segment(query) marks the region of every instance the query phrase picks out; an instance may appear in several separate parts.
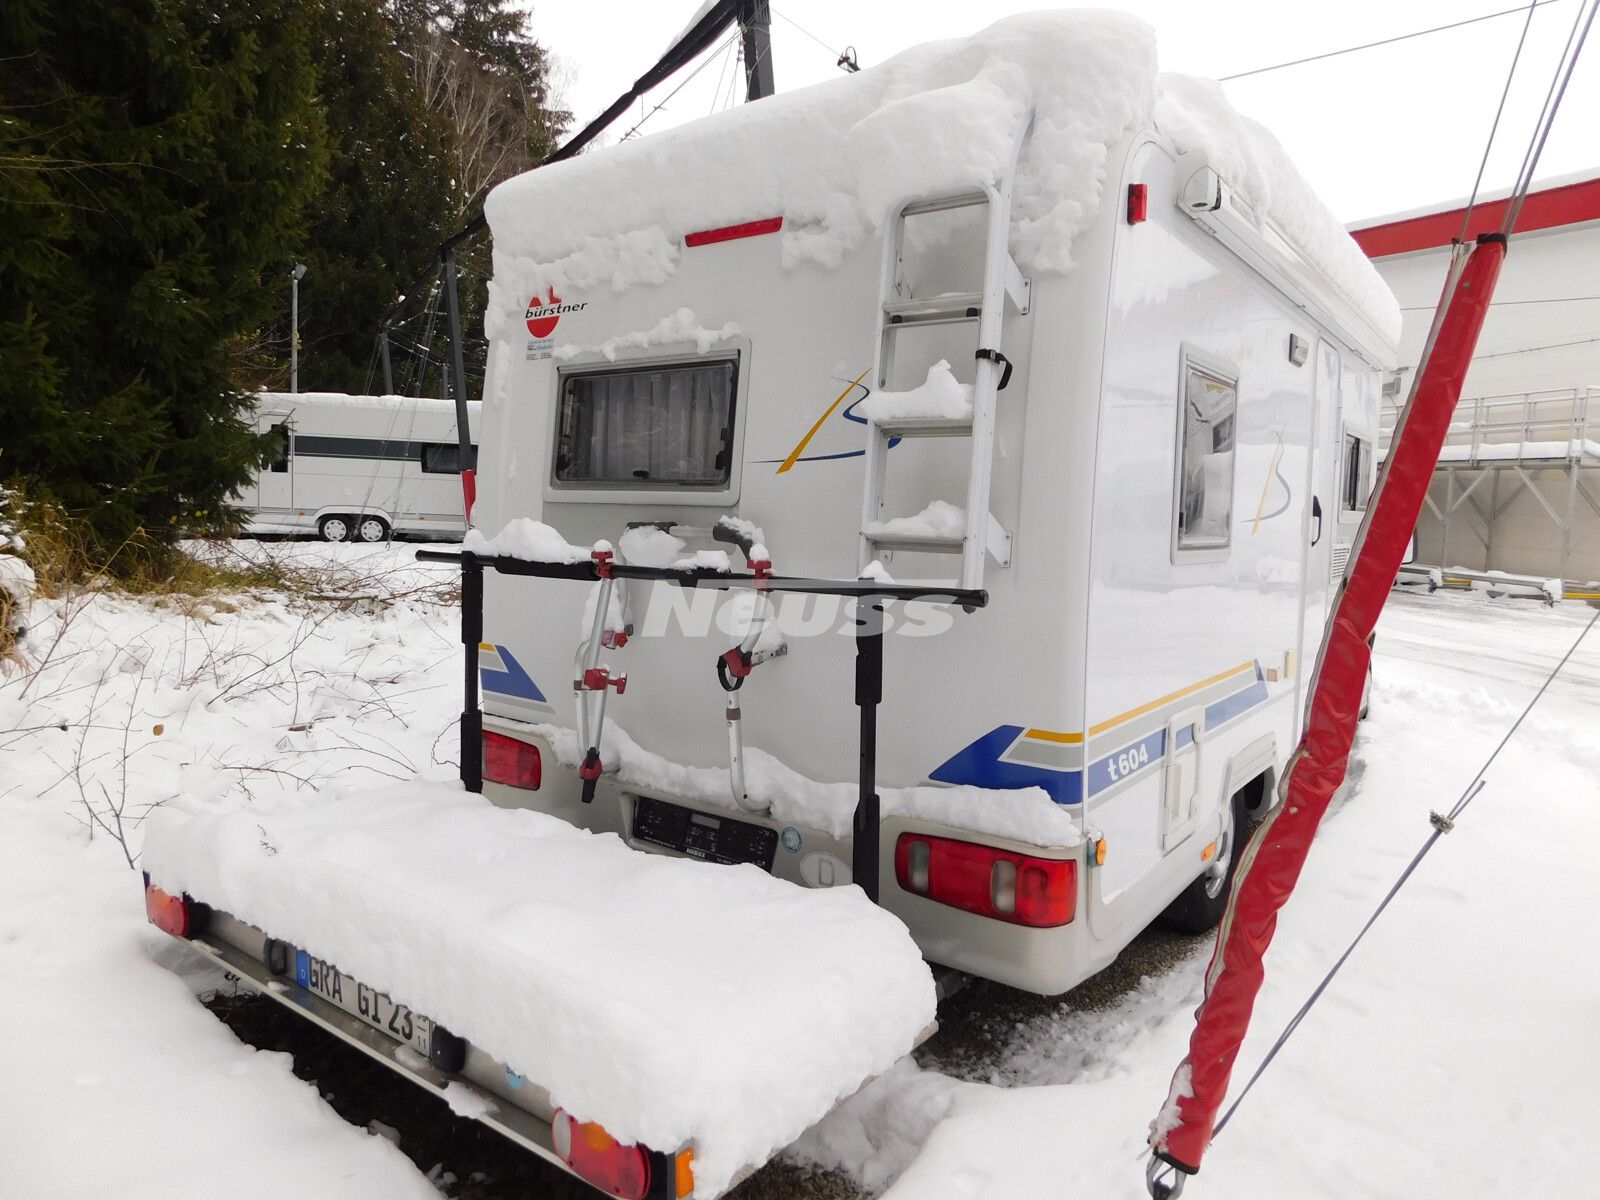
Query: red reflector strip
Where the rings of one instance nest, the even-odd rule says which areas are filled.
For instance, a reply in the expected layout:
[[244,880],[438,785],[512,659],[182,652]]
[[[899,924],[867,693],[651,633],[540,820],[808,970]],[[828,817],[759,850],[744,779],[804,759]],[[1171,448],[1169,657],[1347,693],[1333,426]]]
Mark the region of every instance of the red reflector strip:
[[953,839],[904,832],[897,840],[895,859],[897,881],[902,889],[940,903],[994,919],[1039,928],[1067,925],[1075,918],[1077,891],[1077,863],[1073,860],[1045,859]]
[[488,781],[528,790],[539,790],[542,780],[542,761],[538,747],[492,731],[485,731],[482,736],[483,754],[483,777]]
[[684,237],[686,247],[692,247],[763,235],[777,232],[782,228],[783,217],[775,217],[734,225],[690,233]]
[[181,896],[174,896],[153,885],[147,885],[145,891],[147,919],[159,929],[174,937],[185,937],[189,930],[189,914],[187,904]]
[[558,1109],[552,1120],[552,1142],[557,1153],[576,1174],[595,1187],[624,1200],[644,1200],[650,1191],[651,1173],[649,1154],[643,1147],[618,1143],[599,1123],[575,1121],[566,1111]]

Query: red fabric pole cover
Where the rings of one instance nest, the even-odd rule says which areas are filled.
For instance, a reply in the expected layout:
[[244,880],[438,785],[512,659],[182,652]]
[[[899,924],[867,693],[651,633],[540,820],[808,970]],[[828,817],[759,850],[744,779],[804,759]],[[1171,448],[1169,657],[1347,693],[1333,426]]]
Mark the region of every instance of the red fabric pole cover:
[[461,474],[464,502],[464,514],[466,522],[470,527],[476,495],[475,469],[468,468],[463,470]]
[[1152,1126],[1151,1143],[1157,1156],[1181,1172],[1196,1173],[1210,1139],[1264,974],[1263,956],[1273,937],[1277,914],[1294,888],[1320,821],[1346,773],[1371,651],[1368,644],[1411,537],[1466,376],[1505,253],[1503,236],[1481,237],[1463,271],[1406,416],[1389,451],[1385,479],[1368,518],[1366,531],[1330,620],[1302,737],[1278,790],[1279,799],[1243,851],[1206,980],[1206,994],[1197,1012],[1188,1055],[1175,1074],[1166,1105]]

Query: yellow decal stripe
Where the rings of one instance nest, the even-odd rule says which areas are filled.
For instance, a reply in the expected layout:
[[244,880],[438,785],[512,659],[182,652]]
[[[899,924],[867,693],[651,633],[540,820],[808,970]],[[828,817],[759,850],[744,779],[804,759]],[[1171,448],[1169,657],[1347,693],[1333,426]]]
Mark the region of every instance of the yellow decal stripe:
[[481,642],[477,645],[480,651],[495,651],[496,649],[495,645],[487,642]]
[[1083,734],[1078,732],[1061,732],[1030,728],[1026,730],[1024,736],[1028,739],[1067,744],[1081,744],[1083,740]]
[[1248,671],[1254,671],[1254,662],[1246,662],[1234,668],[1220,673],[1102,722],[1090,728],[1089,735],[1094,736],[1111,729],[1120,724],[1146,714],[1167,704]]
[[1275,454],[1265,480],[1254,519],[1251,532],[1253,536],[1258,532],[1271,484],[1274,479],[1284,451],[1284,444],[1280,441],[1276,448]]
[[776,473],[781,474],[790,470],[800,458],[808,444],[832,415],[872,368],[868,367],[847,386],[798,443],[790,454],[778,468]]

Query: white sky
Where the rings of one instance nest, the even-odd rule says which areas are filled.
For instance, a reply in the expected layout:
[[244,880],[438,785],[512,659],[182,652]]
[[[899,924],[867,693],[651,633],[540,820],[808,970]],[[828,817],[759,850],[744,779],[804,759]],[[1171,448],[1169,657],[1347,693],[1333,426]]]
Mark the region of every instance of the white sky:
[[[1271,128],[1339,219],[1348,222],[1466,196],[1470,188],[1524,17],[1515,15],[1226,84],[1234,106]],[[1123,0],[1118,6],[1155,26],[1162,69],[1217,77],[1510,8],[1518,0],[1348,0],[1316,5],[1299,0]],[[982,5],[946,0],[778,0],[773,6],[773,60],[779,92],[836,77],[837,50],[852,43],[864,68],[916,43],[967,34],[1009,13],[1052,7],[1037,0],[990,0]],[[534,34],[558,57],[567,76],[563,96],[575,114],[574,130],[599,112],[653,64],[698,7],[698,0],[540,0],[532,5]],[[1484,187],[1510,186],[1580,0],[1557,0],[1537,10]],[[1541,179],[1600,167],[1600,36],[1598,32],[1572,82],[1538,172]],[[743,99],[743,80],[728,50],[719,54],[643,127],[641,134],[666,129]],[[698,62],[652,93],[647,110],[678,86]],[[610,135],[619,138],[641,115],[637,105]]]

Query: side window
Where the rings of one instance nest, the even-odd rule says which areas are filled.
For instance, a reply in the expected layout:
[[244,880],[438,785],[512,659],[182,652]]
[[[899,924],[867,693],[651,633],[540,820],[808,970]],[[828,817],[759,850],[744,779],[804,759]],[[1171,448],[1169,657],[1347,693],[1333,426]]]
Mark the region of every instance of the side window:
[[289,468],[289,460],[291,453],[291,433],[287,423],[276,423],[271,426],[268,432],[268,441],[264,456],[264,463],[272,473],[286,473]]
[[1346,512],[1359,512],[1366,509],[1371,491],[1373,442],[1370,438],[1363,438],[1346,431],[1343,441],[1343,455],[1341,473],[1341,509]]
[[1235,438],[1238,375],[1232,368],[1185,352],[1181,382],[1181,413],[1176,515],[1175,549],[1179,551],[1224,550],[1230,545],[1234,482]]
[[[419,450],[421,470],[426,473],[440,473],[459,474],[461,470],[459,448],[458,443],[425,443],[420,445]],[[477,447],[473,446],[470,453],[471,461],[468,468],[475,470]]]

